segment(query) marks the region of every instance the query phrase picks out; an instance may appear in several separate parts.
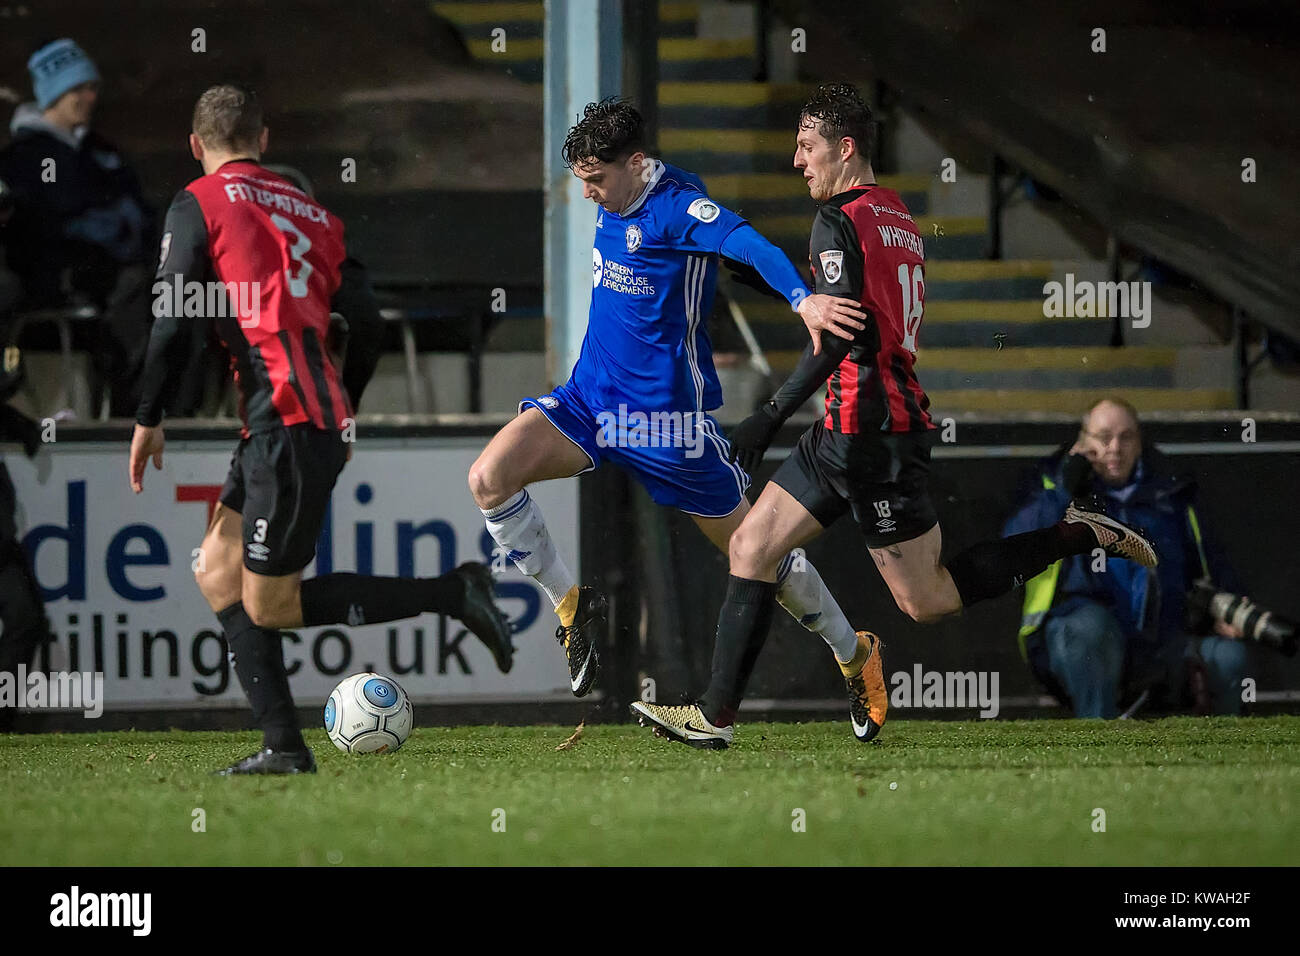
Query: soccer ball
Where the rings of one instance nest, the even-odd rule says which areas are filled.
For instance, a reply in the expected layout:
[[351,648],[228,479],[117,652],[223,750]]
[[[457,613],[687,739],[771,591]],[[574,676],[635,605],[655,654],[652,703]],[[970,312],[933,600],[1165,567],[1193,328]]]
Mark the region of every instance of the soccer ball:
[[412,726],[412,709],[408,696],[393,679],[370,672],[351,675],[340,682],[332,692],[324,710],[324,726],[332,742],[344,753],[376,753],[396,751],[408,737]]

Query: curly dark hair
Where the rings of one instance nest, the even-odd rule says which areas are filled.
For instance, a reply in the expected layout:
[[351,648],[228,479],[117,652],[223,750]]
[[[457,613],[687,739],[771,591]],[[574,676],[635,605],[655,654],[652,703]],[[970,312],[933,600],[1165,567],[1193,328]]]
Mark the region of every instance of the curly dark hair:
[[860,155],[869,162],[873,152],[875,141],[875,122],[870,108],[853,86],[846,84],[825,84],[818,87],[802,109],[799,117],[800,126],[814,125],[818,133],[833,144],[846,137],[854,140]]
[[562,157],[567,168],[587,163],[594,159],[601,162],[612,162],[646,148],[643,117],[629,101],[618,97],[610,97],[586,106],[582,117],[568,132],[562,148]]

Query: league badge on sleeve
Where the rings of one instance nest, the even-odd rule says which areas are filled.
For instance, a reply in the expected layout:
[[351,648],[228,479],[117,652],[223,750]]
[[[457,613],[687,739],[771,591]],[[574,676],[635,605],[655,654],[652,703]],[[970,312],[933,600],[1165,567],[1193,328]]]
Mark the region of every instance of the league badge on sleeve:
[[687,209],[688,214],[704,223],[710,223],[718,217],[720,210],[719,206],[708,198],[701,198],[693,201]]
[[629,253],[635,252],[641,245],[643,236],[640,227],[634,224],[627,225],[625,233],[626,247]]
[[828,283],[833,284],[838,282],[842,274],[843,250],[827,250],[819,253],[823,276]]

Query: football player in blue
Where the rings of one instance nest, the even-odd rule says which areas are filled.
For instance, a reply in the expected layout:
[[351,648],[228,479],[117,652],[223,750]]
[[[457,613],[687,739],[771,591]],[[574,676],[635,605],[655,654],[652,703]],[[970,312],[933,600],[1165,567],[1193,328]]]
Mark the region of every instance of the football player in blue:
[[[685,511],[722,552],[747,512],[749,477],[737,463],[711,411],[723,404],[705,324],[713,303],[719,258],[757,275],[790,303],[806,324],[849,338],[867,319],[855,300],[811,293],[789,259],[742,218],[710,199],[699,177],[648,157],[641,115],[628,101],[612,99],[588,105],[581,120],[569,131],[562,151],[566,164],[583,183],[585,197],[596,203],[592,296],[587,331],[570,379],[548,395],[522,400],[519,415],[498,432],[468,472],[469,487],[499,548],[550,597],[559,620],[557,638],[567,653],[573,694],[588,694],[598,674],[597,638],[605,616],[606,600],[594,588],[580,587],[555,547],[527,486],[538,481],[576,476],[608,461],[627,469],[659,504]],[[843,667],[854,659],[864,638],[854,630],[810,563],[793,552],[781,562],[777,600],[799,622],[824,638]],[[751,670],[754,661],[717,661],[713,665]]]

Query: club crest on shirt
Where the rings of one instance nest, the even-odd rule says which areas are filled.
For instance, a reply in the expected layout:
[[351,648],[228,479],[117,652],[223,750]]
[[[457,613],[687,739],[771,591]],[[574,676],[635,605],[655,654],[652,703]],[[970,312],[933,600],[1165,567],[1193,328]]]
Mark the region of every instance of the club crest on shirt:
[[718,217],[720,210],[719,206],[708,198],[695,199],[687,208],[688,214],[704,223],[709,223]]
[[838,282],[842,274],[843,250],[826,250],[819,254],[823,274],[827,283],[834,284]]
[[635,252],[642,243],[642,232],[638,225],[631,224],[627,226],[625,233],[626,247],[629,253]]
[[170,248],[172,237],[172,232],[166,232],[161,239],[160,250],[160,255],[158,267],[161,269],[166,263]]

